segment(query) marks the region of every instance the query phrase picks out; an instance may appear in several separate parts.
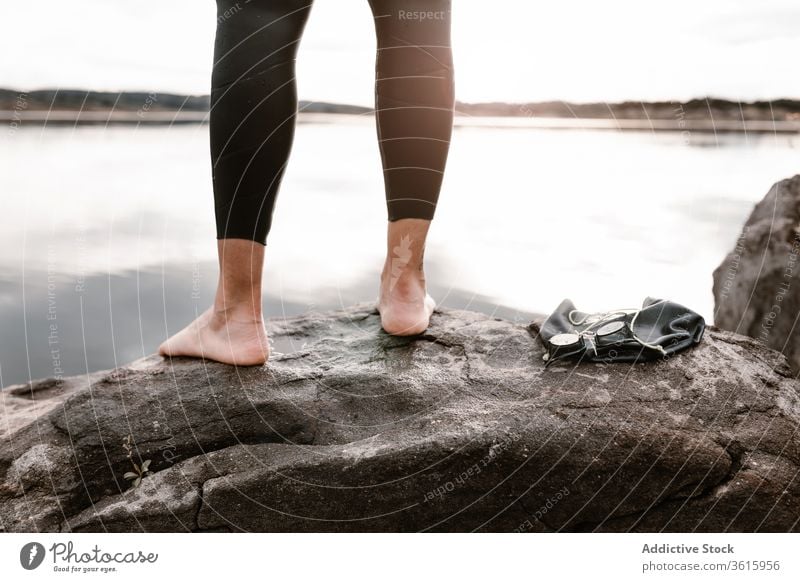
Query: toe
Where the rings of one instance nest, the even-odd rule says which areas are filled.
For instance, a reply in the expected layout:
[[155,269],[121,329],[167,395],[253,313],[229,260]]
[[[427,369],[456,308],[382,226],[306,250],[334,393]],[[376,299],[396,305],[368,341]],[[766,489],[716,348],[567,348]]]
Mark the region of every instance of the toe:
[[179,344],[180,344],[179,337],[173,336],[166,340],[159,346],[158,351],[159,355],[166,357],[174,357],[180,355]]
[[159,347],[158,350],[158,354],[165,357],[170,355],[169,352],[167,345],[168,341],[164,341]]

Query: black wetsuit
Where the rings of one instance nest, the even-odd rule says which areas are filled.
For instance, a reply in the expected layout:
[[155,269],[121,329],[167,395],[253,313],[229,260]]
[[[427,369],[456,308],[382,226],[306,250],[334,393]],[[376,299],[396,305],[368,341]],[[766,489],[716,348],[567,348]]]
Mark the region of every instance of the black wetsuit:
[[[213,183],[218,238],[243,238],[265,244],[271,225],[273,209],[293,141],[297,100],[294,65],[298,47],[311,7],[312,0],[217,0],[217,25],[212,78],[210,131]],[[389,221],[405,218],[433,218],[451,138],[454,100],[454,84],[450,35],[450,0],[369,0],[374,17],[377,40],[375,104],[379,144],[383,167]]]

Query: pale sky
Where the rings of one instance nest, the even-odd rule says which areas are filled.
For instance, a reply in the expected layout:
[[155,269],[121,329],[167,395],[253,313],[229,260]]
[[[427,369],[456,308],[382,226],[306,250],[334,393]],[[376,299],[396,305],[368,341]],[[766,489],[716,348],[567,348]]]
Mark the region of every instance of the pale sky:
[[[800,97],[797,57],[800,53],[800,0],[673,0],[667,3],[626,0],[537,1],[533,0],[453,0],[453,38],[458,98],[463,101],[530,101],[547,100],[596,101],[682,99],[709,95],[744,100]],[[215,3],[210,0],[162,0],[153,3],[130,0],[38,0],[7,5],[0,43],[0,86],[27,89],[49,87],[208,93],[215,24]],[[316,0],[298,56],[298,80],[301,99],[372,104],[375,36],[367,0]]]

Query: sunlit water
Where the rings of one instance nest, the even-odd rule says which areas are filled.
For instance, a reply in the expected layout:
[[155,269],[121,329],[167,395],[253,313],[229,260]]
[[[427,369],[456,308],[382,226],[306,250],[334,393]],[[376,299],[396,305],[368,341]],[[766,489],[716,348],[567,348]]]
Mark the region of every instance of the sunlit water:
[[[426,252],[429,286],[440,305],[475,309],[527,323],[533,313],[548,313],[566,296],[585,310],[638,306],[647,295],[673,299],[713,320],[712,272],[735,243],[742,223],[773,182],[799,171],[798,136],[665,133],[463,127],[455,130],[445,183]],[[210,304],[217,276],[207,126],[28,128],[0,135],[2,215],[0,238],[0,370],[2,386],[57,374],[76,374],[120,365],[154,351],[158,344]],[[383,257],[386,214],[379,158],[372,119],[335,116],[326,122],[300,123],[270,235],[265,273],[265,307],[269,316],[280,317],[374,300]]]

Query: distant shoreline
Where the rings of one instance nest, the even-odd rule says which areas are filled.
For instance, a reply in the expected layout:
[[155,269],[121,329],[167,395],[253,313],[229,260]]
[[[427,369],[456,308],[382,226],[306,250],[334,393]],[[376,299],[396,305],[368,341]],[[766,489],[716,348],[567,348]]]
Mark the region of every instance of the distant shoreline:
[[[783,99],[771,101],[739,102],[713,98],[706,98],[680,102],[571,103],[560,101],[529,103],[456,103],[456,126],[529,127],[555,129],[597,129],[667,131],[800,133],[800,100]],[[103,92],[49,89],[26,92],[0,88],[0,122],[16,127],[31,125],[174,125],[205,123],[208,119],[209,96],[149,92]],[[336,103],[301,101],[299,121],[321,121],[334,114],[354,118],[374,115],[372,108]]]
[[[514,128],[603,130],[702,133],[770,133],[791,134],[800,133],[800,121],[732,120],[695,119],[691,120],[657,119],[566,118],[562,117],[463,116],[455,117],[455,127]],[[45,126],[127,126],[166,127],[204,124],[208,122],[208,112],[152,112],[143,120],[136,112],[114,111],[69,111],[29,111],[19,114],[7,111],[0,111],[0,123],[13,124],[16,129],[26,126],[40,127]],[[372,111],[360,115],[348,114],[299,112],[298,123],[354,123],[372,118]]]

